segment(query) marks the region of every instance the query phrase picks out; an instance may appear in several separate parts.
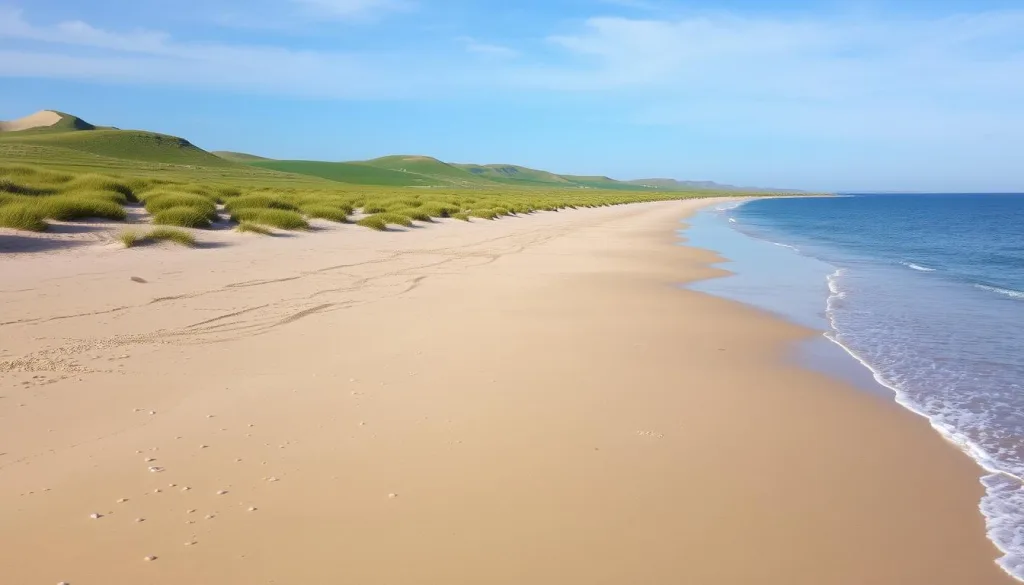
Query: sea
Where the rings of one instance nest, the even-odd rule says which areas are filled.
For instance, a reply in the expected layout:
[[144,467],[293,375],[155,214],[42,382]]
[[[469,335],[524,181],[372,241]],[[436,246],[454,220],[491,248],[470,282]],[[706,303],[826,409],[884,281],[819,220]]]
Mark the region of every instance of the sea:
[[988,536],[1004,554],[997,562],[1015,578],[1024,581],[1024,194],[869,194],[814,198],[776,198],[715,205],[688,220],[691,226],[680,234],[692,245],[717,251],[729,261],[720,265],[734,274],[696,283],[691,288],[746,303],[823,332],[821,337],[796,350],[795,359],[845,378],[868,391],[884,393],[906,408],[928,419],[935,430],[978,462],[985,495],[978,505],[987,522]]

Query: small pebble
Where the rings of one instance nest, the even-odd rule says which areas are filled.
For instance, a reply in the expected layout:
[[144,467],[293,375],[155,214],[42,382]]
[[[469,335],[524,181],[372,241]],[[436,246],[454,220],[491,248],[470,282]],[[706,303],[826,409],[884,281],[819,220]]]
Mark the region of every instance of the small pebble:
[[208,414],[207,416],[206,414],[206,418],[214,418],[214,415],[212,414]]
[[136,518],[135,521],[137,523],[141,523],[145,521],[145,519],[143,518]]
[[389,493],[388,496],[389,499],[393,499],[397,498],[397,494],[395,493]]
[[208,448],[208,445],[200,445],[201,450],[202,449],[204,449]]
[[277,482],[278,480],[278,478],[272,476],[267,479],[268,482]]
[[196,512],[196,510],[194,509],[190,509],[186,511],[188,512],[186,513],[191,514]]
[[194,541],[184,542],[184,546],[191,546],[197,543]]
[[181,491],[189,491],[191,488],[187,486],[181,488]]
[[157,488],[153,490],[153,493],[162,493],[162,490],[159,488]]
[[248,511],[251,512],[257,511],[257,508],[255,507],[250,507],[249,506]]
[[156,413],[156,411],[149,411],[148,415],[155,415]]
[[157,557],[152,555],[147,555],[149,556],[144,557],[144,560],[148,562],[151,561],[153,561],[157,559]]
[[215,518],[215,515],[211,515],[213,514],[209,515],[206,515],[204,518],[204,519],[209,520],[211,520]]
[[143,460],[148,463],[151,462],[153,462],[157,459],[150,457],[148,457]]
[[155,466],[151,466],[147,469],[152,473],[157,473],[165,471],[163,467]]
[[128,501],[126,498],[121,498],[117,500],[117,503],[124,503]]
[[101,514],[97,513],[93,513],[89,515],[91,519],[99,519],[103,516]]
[[219,495],[225,495],[229,492],[225,490],[220,490],[216,492],[218,496]]

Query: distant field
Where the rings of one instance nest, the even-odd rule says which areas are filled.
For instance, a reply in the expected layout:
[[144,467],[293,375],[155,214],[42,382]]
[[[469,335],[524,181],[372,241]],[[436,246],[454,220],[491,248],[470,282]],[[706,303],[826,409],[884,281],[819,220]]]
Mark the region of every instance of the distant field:
[[271,161],[255,161],[248,163],[252,167],[290,173],[301,174],[344,183],[366,185],[410,187],[417,186],[447,186],[449,182],[421,175],[392,170],[361,163],[306,161]]

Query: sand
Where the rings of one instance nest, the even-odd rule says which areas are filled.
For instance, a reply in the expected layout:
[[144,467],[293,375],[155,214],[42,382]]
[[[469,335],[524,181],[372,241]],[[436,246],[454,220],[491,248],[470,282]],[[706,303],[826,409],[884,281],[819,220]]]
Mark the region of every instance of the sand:
[[676,245],[675,227],[697,204],[672,202],[542,214],[498,221],[450,222],[383,235],[353,226],[288,238],[252,238],[206,249],[82,247],[44,254],[11,254],[0,260],[0,527],[3,583],[137,584],[573,584],[984,585],[1012,583],[994,564],[997,552],[984,536],[977,468],[922,421],[891,402],[792,364],[787,348],[814,334],[746,307],[682,289],[677,283],[718,275],[712,253]]
[[61,115],[55,112],[47,110],[43,110],[33,114],[11,121],[0,121],[0,132],[20,131],[35,128],[53,126],[62,119]]

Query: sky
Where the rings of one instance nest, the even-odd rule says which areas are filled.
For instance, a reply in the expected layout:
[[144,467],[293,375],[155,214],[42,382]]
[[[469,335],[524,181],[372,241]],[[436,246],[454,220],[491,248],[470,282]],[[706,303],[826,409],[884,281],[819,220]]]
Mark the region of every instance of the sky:
[[208,150],[235,150],[283,159],[356,160],[391,154],[426,154],[451,162],[512,163],[564,173],[606,175],[622,179],[665,177],[757,186],[836,191],[1024,191],[1024,0],[717,0],[500,0],[0,0],[0,119],[14,119],[44,108],[69,112],[95,124],[156,131],[181,136]]

